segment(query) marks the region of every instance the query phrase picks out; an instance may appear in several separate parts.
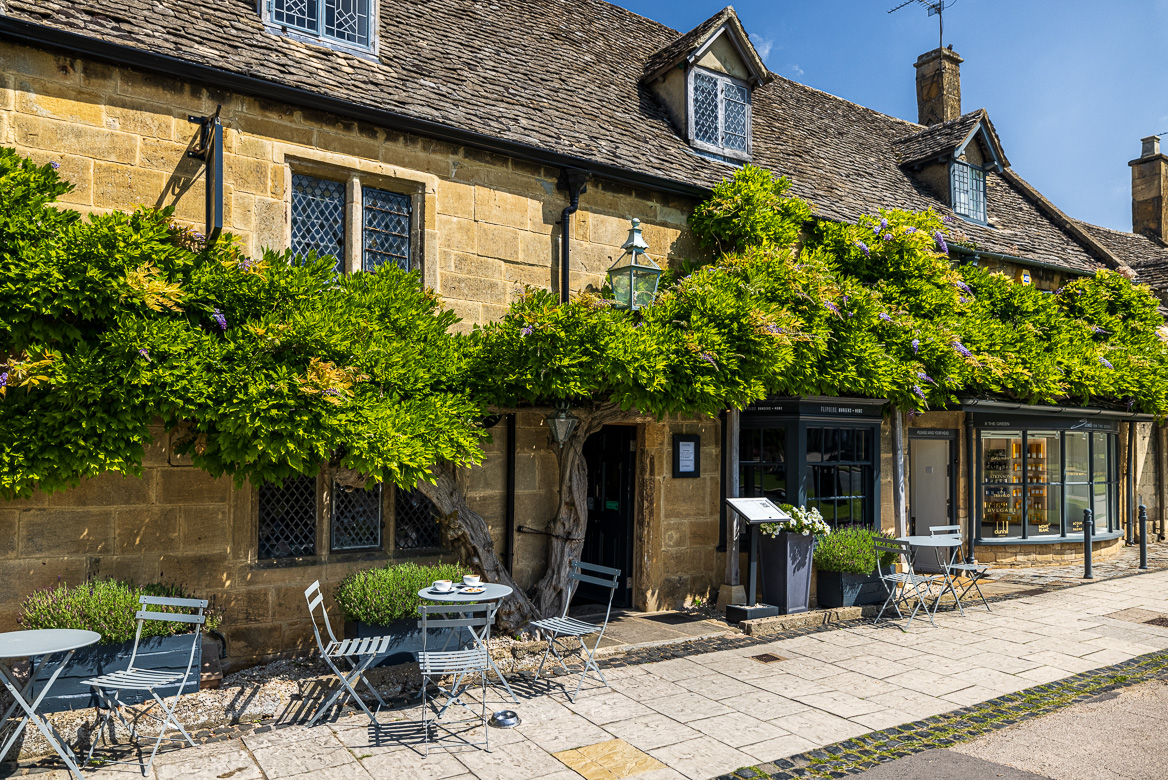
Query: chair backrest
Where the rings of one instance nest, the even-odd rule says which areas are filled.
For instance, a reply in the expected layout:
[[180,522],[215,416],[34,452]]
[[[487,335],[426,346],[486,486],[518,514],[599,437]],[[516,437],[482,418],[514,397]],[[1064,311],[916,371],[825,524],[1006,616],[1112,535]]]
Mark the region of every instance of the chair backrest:
[[[909,543],[891,539],[878,539],[873,539],[873,546],[876,558],[878,571],[881,577],[885,577],[895,573],[897,564],[903,565],[905,573],[913,573],[912,565],[915,552]],[[883,561],[887,554],[891,554],[895,556],[886,573]]]
[[951,535],[960,535],[962,530],[960,525],[947,525],[945,526],[934,526],[930,528],[930,536]]
[[605,621],[606,626],[610,615],[613,598],[619,585],[620,569],[572,560],[570,564],[569,579],[569,589],[561,616],[566,618],[571,601],[582,582],[609,590]]
[[[178,691],[182,691],[189,676],[195,654],[200,645],[201,630],[205,622],[205,611],[209,603],[207,600],[149,596],[140,596],[139,601],[141,608],[135,614],[137,625],[134,643],[128,668],[134,669],[143,628],[146,621],[177,622],[192,624],[194,628],[190,653],[186,670]],[[161,607],[174,611],[162,611],[149,609],[149,607]]]
[[305,591],[305,595],[309,610],[315,638],[322,656],[326,654],[326,647],[317,622],[317,611],[319,610],[320,616],[330,640],[336,642],[336,637],[332,630],[324,602],[323,596],[320,591],[320,584],[318,579],[312,583]]
[[420,618],[418,625],[422,633],[422,651],[426,653],[429,630],[469,628],[476,638],[475,643],[481,642],[484,648],[490,637],[490,628],[494,621],[497,605],[491,601],[486,603],[443,605],[439,604],[423,604],[418,607]]

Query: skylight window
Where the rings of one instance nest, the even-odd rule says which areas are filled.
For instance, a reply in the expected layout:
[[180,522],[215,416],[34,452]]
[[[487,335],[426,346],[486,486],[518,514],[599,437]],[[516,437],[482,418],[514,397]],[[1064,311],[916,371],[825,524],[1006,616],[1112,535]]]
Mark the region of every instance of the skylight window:
[[375,0],[267,0],[268,21],[272,24],[288,30],[314,37],[322,41],[365,50],[373,48],[373,10]]
[[750,90],[746,84],[723,74],[695,68],[692,73],[691,91],[692,141],[696,147],[740,159],[748,158],[750,150]]

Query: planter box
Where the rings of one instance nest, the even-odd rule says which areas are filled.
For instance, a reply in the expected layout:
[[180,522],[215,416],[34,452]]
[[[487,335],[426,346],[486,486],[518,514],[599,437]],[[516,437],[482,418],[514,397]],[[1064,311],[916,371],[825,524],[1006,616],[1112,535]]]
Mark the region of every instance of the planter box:
[[887,596],[887,591],[878,574],[859,575],[848,573],[823,571],[819,570],[817,576],[817,600],[820,608],[834,608],[876,604],[882,604]]
[[[99,700],[91,686],[85,684],[85,680],[128,668],[133,645],[132,640],[124,643],[111,645],[94,645],[75,651],[38,710],[45,712],[58,712],[96,707]],[[157,671],[169,671],[180,676],[185,672],[195,634],[147,638],[140,641],[136,667]],[[196,648],[191,672],[182,693],[194,693],[199,691],[202,650],[201,646]],[[120,700],[125,704],[137,704],[151,698],[149,692],[122,690]],[[34,687],[34,698],[43,688],[43,682],[49,678],[60,662],[55,660],[43,668]],[[173,696],[177,688],[176,684],[156,689],[161,698]],[[34,665],[40,659],[33,659]]]
[[777,607],[781,615],[809,611],[813,552],[816,539],[813,535],[792,534],[784,532],[774,537],[759,532],[759,561],[763,603]]
[[[423,650],[422,633],[418,625],[418,618],[395,620],[386,625],[370,624],[359,621],[345,623],[344,632],[346,638],[364,638],[386,636],[392,636],[396,640],[390,647],[388,652],[373,665],[380,667],[416,662],[418,653]],[[431,650],[441,650],[449,634],[447,629],[430,629],[427,645]]]

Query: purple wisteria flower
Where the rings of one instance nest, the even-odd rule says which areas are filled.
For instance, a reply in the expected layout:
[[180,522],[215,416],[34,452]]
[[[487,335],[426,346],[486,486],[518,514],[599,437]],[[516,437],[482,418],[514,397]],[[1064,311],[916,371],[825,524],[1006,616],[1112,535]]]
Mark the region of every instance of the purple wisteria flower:
[[956,286],[963,291],[968,295],[972,296],[973,292],[971,288],[963,280],[959,280],[955,282]]
[[7,386],[9,378],[8,372],[0,373],[0,388],[3,388]]
[[764,326],[764,330],[768,333],[772,335],[778,335],[783,333],[783,329],[773,323],[768,323]]
[[212,316],[216,323],[223,332],[227,329],[227,320],[221,311],[217,308],[215,308]]
[[920,398],[922,400],[926,400],[926,397],[922,389],[918,386],[914,385],[912,389],[913,394]]
[[829,301],[823,301],[825,308],[839,316],[840,310],[838,306],[834,303]]
[[959,299],[960,303],[964,304],[968,303],[968,299],[967,298],[963,296],[959,296]]
[[716,367],[716,361],[714,357],[710,352],[704,352],[699,355],[700,359]]
[[917,233],[917,228],[914,226],[910,226],[905,229],[905,233],[908,234],[915,234],[916,231]]
[[255,265],[255,261],[250,258],[242,258],[238,264],[238,269],[246,271],[251,270]]
[[915,354],[919,353],[920,341],[919,339],[912,339],[911,346],[914,353]]
[[1130,399],[1125,403],[1126,410],[1130,412],[1134,406],[1135,402],[1134,399]]
[[326,388],[323,392],[324,395],[330,396],[337,397],[341,396],[341,392],[337,388],[331,387],[330,388]]
[[1108,333],[1108,331],[1097,326],[1092,326],[1092,330],[1094,334],[1104,334]]
[[959,341],[954,341],[951,345],[953,350],[964,357],[973,357],[972,353]]
[[891,233],[887,233],[882,236],[883,241],[890,241],[893,239],[893,235]]
[[887,219],[886,218],[881,220],[880,225],[880,229],[883,230],[887,229],[889,224]]
[[935,384],[935,381],[930,377],[923,371],[918,371],[917,374],[918,378],[921,380],[931,384]]
[[864,253],[866,257],[870,257],[870,249],[865,243],[861,241],[857,241],[856,246]]
[[956,220],[953,216],[947,215],[943,217],[943,221],[947,224],[955,224]]
[[880,320],[891,323],[893,320],[891,316],[886,313],[882,312],[878,315]]
[[1114,367],[1106,358],[1100,357],[1099,362],[1104,366],[1109,369],[1113,369]]
[[49,163],[53,170],[59,170],[60,168],[60,163],[56,161],[53,161]]
[[195,240],[201,242],[205,240],[205,235],[201,233],[196,231],[193,235]]
[[933,235],[939,251],[940,251],[944,254],[948,255],[949,251],[943,235],[940,231],[936,231]]
[[148,361],[150,361],[149,351],[145,348],[141,348],[137,351],[141,357]]
[[527,325],[520,330],[520,336],[525,337],[533,334],[534,330],[533,326]]

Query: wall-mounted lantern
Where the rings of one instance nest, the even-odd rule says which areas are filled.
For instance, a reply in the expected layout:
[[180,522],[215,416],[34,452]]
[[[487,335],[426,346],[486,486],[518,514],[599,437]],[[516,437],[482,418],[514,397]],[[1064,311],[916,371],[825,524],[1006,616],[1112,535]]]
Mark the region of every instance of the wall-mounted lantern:
[[651,304],[655,298],[662,269],[648,257],[646,253],[649,247],[642,236],[639,219],[633,218],[627,241],[621,247],[625,252],[608,271],[608,280],[613,294],[614,304],[617,308],[636,310]]
[[556,403],[557,410],[546,418],[553,437],[561,449],[570,438],[580,420],[569,412],[570,406],[566,401],[560,401]]

